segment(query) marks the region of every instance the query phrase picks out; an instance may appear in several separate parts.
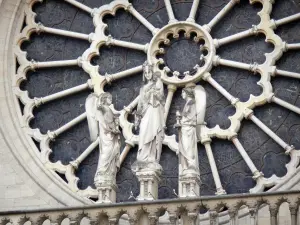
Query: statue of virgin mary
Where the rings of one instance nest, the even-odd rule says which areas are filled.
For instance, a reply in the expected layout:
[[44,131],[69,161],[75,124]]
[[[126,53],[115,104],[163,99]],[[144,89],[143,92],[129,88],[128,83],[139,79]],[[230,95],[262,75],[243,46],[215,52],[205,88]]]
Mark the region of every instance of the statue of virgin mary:
[[157,170],[161,170],[161,166],[159,164],[164,136],[164,93],[163,84],[160,78],[160,72],[153,73],[152,67],[146,62],[143,66],[143,74],[145,83],[140,90],[140,97],[137,109],[135,116],[136,116],[135,125],[137,129],[138,124],[140,128],[139,133],[139,143],[137,157],[137,165],[138,169],[150,168]]

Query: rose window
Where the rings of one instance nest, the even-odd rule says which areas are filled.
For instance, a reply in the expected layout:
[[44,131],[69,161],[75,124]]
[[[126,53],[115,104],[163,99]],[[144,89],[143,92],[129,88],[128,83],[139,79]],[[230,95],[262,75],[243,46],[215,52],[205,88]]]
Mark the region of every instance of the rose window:
[[[258,0],[245,1],[233,0],[190,0],[158,1],[125,0],[103,1],[90,0],[82,1],[69,0],[61,1],[48,0],[44,1],[33,0],[28,3],[23,27],[17,42],[16,55],[18,66],[14,81],[14,91],[20,102],[22,117],[21,125],[36,145],[35,154],[48,170],[71,190],[91,202],[99,200],[99,192],[94,183],[94,176],[101,161],[99,157],[99,146],[104,141],[97,136],[93,141],[88,121],[90,114],[87,108],[87,99],[93,93],[98,102],[92,103],[99,108],[105,103],[118,120],[116,129],[120,131],[120,168],[116,174],[116,202],[133,201],[138,195],[142,187],[132,167],[137,159],[141,128],[135,127],[135,119],[138,114],[144,80],[148,70],[160,75],[164,94],[163,104],[164,113],[161,119],[165,122],[164,133],[159,163],[162,168],[158,184],[158,195],[155,199],[183,197],[178,187],[181,167],[178,157],[181,130],[175,126],[186,103],[181,96],[182,89],[195,85],[203,87],[206,105],[202,110],[205,114],[197,146],[197,153],[200,177],[199,190],[195,195],[213,195],[276,190],[295,173],[299,163],[300,131],[299,85],[300,71],[298,64],[299,58],[300,40],[298,36],[300,13],[300,4],[286,1]],[[107,98],[103,93],[112,94],[112,105]]]

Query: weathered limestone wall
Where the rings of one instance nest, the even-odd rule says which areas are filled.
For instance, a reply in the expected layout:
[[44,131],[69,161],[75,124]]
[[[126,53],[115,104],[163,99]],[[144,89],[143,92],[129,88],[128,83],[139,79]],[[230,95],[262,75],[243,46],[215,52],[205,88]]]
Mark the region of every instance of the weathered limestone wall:
[[84,201],[54,179],[50,179],[51,174],[41,165],[34,152],[29,150],[34,148],[33,143],[24,136],[24,131],[19,121],[20,114],[17,105],[17,101],[13,94],[12,75],[15,74],[14,68],[16,63],[13,52],[17,37],[23,24],[25,0],[0,0],[0,90],[0,175],[1,179],[0,186],[0,210],[6,210],[30,208],[45,207],[57,207],[65,205],[74,206],[82,205]]
[[1,211],[19,208],[21,209],[32,208],[36,208],[57,207],[63,205],[57,201],[43,190],[24,170],[24,169],[15,158],[8,149],[6,143],[1,136],[0,145],[0,175],[1,179],[0,186],[0,211]]
[[[63,206],[35,182],[31,176],[25,171],[23,167],[13,154],[7,142],[9,140],[3,136],[12,136],[14,127],[3,123],[4,120],[9,120],[11,115],[7,115],[9,110],[3,111],[11,106],[7,104],[7,93],[5,89],[1,88],[0,91],[0,125],[1,129],[0,136],[0,175],[1,179],[0,184],[0,211],[11,210],[18,208],[23,209],[28,208],[51,207]],[[20,8],[25,1],[15,0],[0,0],[0,78],[0,82],[2,85],[5,81],[5,76],[4,71],[7,65],[7,59],[9,55],[9,43],[11,42],[10,33],[15,28],[14,19],[19,17]],[[21,145],[15,146],[18,151],[26,151]]]

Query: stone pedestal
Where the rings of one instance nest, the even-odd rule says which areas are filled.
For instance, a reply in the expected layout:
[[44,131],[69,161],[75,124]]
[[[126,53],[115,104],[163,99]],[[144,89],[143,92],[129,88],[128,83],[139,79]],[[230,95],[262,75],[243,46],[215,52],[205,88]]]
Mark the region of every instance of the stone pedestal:
[[116,193],[117,187],[114,180],[113,182],[111,179],[107,179],[95,178],[95,185],[98,192],[98,199],[97,203],[115,203],[116,201]]
[[106,187],[102,186],[103,187],[97,187],[97,192],[98,190],[99,195],[97,203],[115,203],[116,201],[116,187],[115,185],[111,186],[107,185]]
[[150,200],[154,200],[158,199],[158,184],[160,180],[161,170],[150,170],[142,169],[144,170],[136,171],[136,175],[139,181],[140,185],[140,193],[138,197],[137,198],[138,201]]
[[195,174],[190,174],[192,175],[180,175],[179,178],[179,196],[180,198],[195,197],[200,197],[200,176]]

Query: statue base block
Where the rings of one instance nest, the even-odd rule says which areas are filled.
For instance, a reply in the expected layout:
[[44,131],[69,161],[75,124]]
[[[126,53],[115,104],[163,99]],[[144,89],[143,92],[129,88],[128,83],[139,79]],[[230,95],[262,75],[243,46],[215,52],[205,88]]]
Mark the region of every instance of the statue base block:
[[117,186],[114,184],[106,184],[97,185],[96,183],[96,187],[99,194],[97,203],[115,203],[116,201],[116,192]]
[[153,200],[159,199],[158,198],[158,184],[160,180],[161,170],[146,170],[144,169],[140,171],[136,171],[136,175],[140,183],[140,193],[138,197],[137,198],[138,201]]
[[192,175],[186,175],[182,176],[182,174],[179,178],[179,197],[181,198],[196,197],[200,197],[200,176],[195,174],[190,174]]

